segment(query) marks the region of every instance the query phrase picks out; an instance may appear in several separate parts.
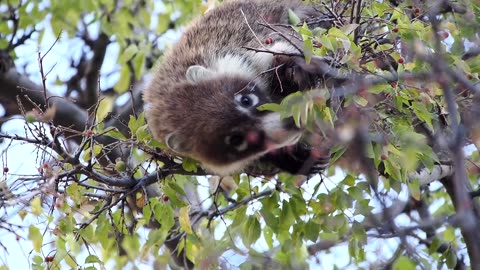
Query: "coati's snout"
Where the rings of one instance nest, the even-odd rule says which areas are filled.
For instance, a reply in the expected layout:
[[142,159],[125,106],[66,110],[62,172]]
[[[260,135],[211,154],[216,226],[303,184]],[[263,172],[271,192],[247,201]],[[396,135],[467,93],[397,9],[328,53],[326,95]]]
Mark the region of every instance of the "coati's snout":
[[275,113],[270,113],[265,115],[263,121],[259,121],[257,124],[253,123],[238,126],[226,133],[221,132],[200,144],[196,144],[195,148],[191,149],[190,156],[202,161],[202,164],[211,171],[221,175],[226,175],[234,172],[238,172],[248,164],[269,152],[287,146],[296,144],[302,135],[301,131],[297,128],[290,129],[286,127],[284,121]]

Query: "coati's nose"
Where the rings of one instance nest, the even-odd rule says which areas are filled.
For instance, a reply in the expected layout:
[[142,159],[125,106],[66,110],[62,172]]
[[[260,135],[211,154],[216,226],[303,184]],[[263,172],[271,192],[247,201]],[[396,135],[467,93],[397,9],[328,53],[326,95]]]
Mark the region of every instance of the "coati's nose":
[[251,145],[263,145],[263,144],[265,140],[265,132],[264,132],[260,130],[251,130],[246,133],[245,138],[248,144]]

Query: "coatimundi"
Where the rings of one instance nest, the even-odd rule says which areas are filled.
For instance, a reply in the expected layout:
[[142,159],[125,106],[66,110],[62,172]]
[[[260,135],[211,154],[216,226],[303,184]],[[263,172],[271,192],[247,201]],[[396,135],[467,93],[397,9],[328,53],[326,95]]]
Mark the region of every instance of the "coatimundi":
[[[220,175],[226,175],[242,171],[254,161],[269,162],[283,171],[306,174],[310,172],[300,172],[304,161],[311,157],[307,146],[297,144],[303,132],[294,124],[293,119],[280,119],[280,113],[256,110],[259,105],[273,102],[278,103],[287,95],[300,89],[295,89],[298,85],[289,81],[283,82],[284,77],[277,67],[288,67],[291,75],[295,72],[301,72],[301,66],[306,65],[295,42],[302,44],[298,36],[288,25],[289,9],[302,19],[306,19],[315,12],[314,8],[301,1],[289,0],[249,0],[247,1],[228,1],[193,22],[185,31],[176,45],[168,51],[144,94],[145,112],[149,127],[155,138],[166,143],[169,148],[181,156],[188,156],[198,161],[210,172]],[[293,66],[300,60],[304,62],[297,67]]]

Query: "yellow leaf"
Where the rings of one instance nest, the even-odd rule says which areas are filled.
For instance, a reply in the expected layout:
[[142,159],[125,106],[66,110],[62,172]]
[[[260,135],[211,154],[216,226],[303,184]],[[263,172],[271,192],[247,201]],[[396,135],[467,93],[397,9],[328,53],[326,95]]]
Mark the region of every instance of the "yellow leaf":
[[186,207],[182,207],[179,212],[179,220],[181,228],[188,234],[192,234],[193,233],[190,220],[189,214],[190,206],[184,206]]
[[40,252],[41,250],[42,245],[43,241],[43,237],[38,228],[32,225],[29,228],[29,233],[28,238],[32,241],[33,247],[36,252]]
[[110,97],[104,97],[100,102],[98,107],[96,115],[97,121],[98,122],[102,121],[107,115],[108,113],[112,111],[114,103],[114,99]]
[[41,201],[40,197],[35,197],[30,203],[32,211],[33,214],[38,216],[39,215],[43,213],[42,204],[41,206]]

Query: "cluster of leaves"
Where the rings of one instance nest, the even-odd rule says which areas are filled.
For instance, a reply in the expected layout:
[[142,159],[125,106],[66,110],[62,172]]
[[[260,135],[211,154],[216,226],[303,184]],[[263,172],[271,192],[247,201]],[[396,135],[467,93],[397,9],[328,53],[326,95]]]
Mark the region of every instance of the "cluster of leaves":
[[[414,269],[417,264],[429,269],[431,264],[459,268],[480,261],[474,247],[478,240],[461,221],[471,211],[475,225],[480,219],[473,192],[458,190],[455,183],[477,188],[477,152],[469,156],[469,170],[465,171],[463,153],[464,142],[478,143],[479,125],[475,123],[480,63],[478,48],[479,6],[474,3],[457,4],[446,1],[423,3],[412,1],[334,1],[317,4],[323,16],[303,23],[290,14],[295,29],[303,37],[305,61],[320,57],[326,59],[335,72],[322,77],[315,90],[291,94],[280,104],[265,105],[262,109],[277,110],[308,130],[313,147],[332,149],[332,167],[324,173],[306,181],[301,177],[282,174],[270,178],[237,175],[232,178],[236,187],[233,193],[223,195],[204,186],[205,173],[193,160],[176,158],[163,151],[165,146],[151,138],[141,110],[141,90],[144,73],[162,52],[157,41],[207,8],[198,1],[171,1],[164,3],[149,1],[51,1],[49,6],[34,0],[13,5],[0,3],[0,9],[9,10],[9,15],[0,19],[0,47],[16,61],[15,56],[28,40],[41,41],[49,30],[62,34],[65,40],[80,38],[82,46],[80,59],[72,59],[75,76],[55,83],[66,87],[66,97],[77,98],[75,105],[67,99],[55,100],[45,84],[37,86],[20,78],[0,95],[0,100],[6,109],[5,119],[24,113],[27,122],[25,136],[2,134],[9,142],[4,153],[15,150],[14,140],[37,146],[39,172],[28,176],[14,174],[4,159],[4,174],[0,184],[1,229],[32,245],[32,269],[69,267],[91,269],[134,267],[139,262],[160,265],[169,264],[172,257],[177,264],[227,268],[237,266],[247,269],[257,266],[302,270],[315,262],[311,258],[324,255],[323,251],[348,243],[349,258],[332,264]],[[119,78],[102,90],[98,82],[109,81],[109,75],[99,71],[107,59],[105,55],[113,45],[120,49],[109,72]],[[454,168],[430,180],[417,173],[420,168],[432,173],[439,164]],[[6,71],[17,68],[0,59],[0,83],[10,83]],[[391,245],[392,250],[372,259],[367,252],[377,245]],[[15,212],[23,225],[6,219]],[[125,94],[130,98],[126,105],[118,105]],[[49,72],[40,72],[44,83],[49,77]],[[443,186],[431,184],[434,180],[441,180]],[[470,260],[463,259],[465,246]],[[37,59],[41,66],[46,54]],[[47,53],[55,53],[55,45]]]

